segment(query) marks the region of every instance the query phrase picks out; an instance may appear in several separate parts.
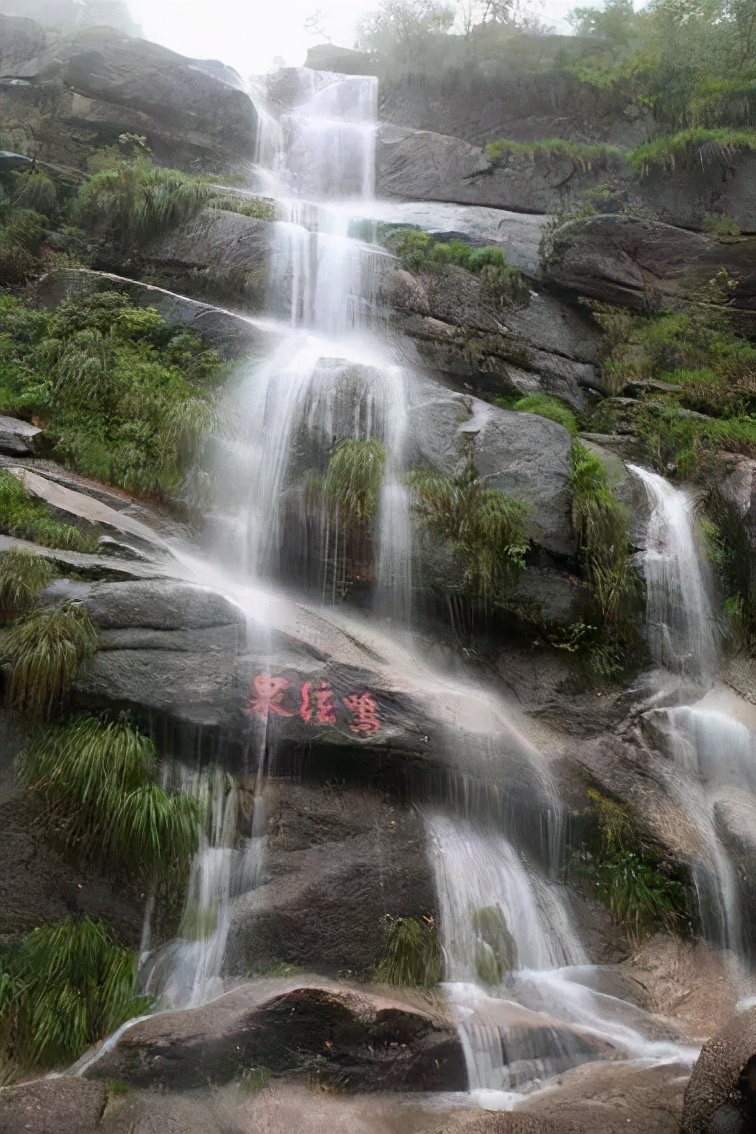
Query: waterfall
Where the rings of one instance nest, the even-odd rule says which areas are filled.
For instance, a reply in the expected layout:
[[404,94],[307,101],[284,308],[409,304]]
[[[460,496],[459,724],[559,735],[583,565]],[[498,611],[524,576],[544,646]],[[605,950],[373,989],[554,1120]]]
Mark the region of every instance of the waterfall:
[[646,548],[642,559],[647,591],[647,624],[650,650],[656,663],[668,670],[706,681],[712,678],[717,658],[716,622],[710,598],[710,587],[703,560],[699,553],[694,524],[694,499],[689,493],[672,485],[662,477],[642,468],[630,465],[630,470],[643,482],[651,508],[646,534]]
[[[756,739],[747,726],[726,713],[698,704],[651,710],[643,715],[643,729],[670,759],[659,769],[669,791],[690,819],[701,849],[691,868],[704,935],[736,953],[743,953],[745,942],[739,906],[737,876],[732,860],[721,840],[717,820],[718,805],[734,793],[756,795]],[[651,508],[642,559],[647,591],[647,620],[649,644],[654,661],[663,668],[689,677],[706,686],[713,681],[718,653],[718,634],[706,567],[696,539],[693,495],[645,469],[629,466],[645,486]]]
[[591,986],[593,973],[577,935],[562,888],[533,869],[504,834],[485,833],[442,814],[428,814],[426,820],[437,892],[449,998],[453,1006],[466,1058],[470,1087],[480,1101],[492,1108],[508,1108],[518,1100],[517,1088],[597,1057],[592,1040],[607,1041],[630,1057],[661,1060],[690,1059],[692,1052],[673,1043],[650,1041],[643,1013]]
[[234,780],[218,768],[196,774],[184,772],[179,781],[180,789],[203,801],[208,819],[191,866],[183,912],[177,937],[150,959],[144,984],[146,993],[157,997],[163,1007],[190,1008],[205,1003],[223,991],[221,975],[230,925],[232,898],[254,888],[260,881],[265,846],[262,771],[258,778],[251,835],[240,848],[238,834],[239,802]]

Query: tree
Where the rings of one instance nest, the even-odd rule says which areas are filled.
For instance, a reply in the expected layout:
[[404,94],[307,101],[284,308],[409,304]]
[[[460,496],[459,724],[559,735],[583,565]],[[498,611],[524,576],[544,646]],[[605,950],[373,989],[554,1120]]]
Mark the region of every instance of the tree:
[[428,58],[428,48],[434,37],[448,33],[456,17],[455,6],[442,0],[383,0],[378,8],[364,17],[358,24],[357,48],[371,52],[382,62],[392,62],[408,69],[416,67]]

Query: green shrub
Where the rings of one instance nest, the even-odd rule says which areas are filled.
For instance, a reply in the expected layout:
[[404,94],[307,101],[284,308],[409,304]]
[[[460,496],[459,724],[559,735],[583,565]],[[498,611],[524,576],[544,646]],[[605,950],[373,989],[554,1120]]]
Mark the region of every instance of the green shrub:
[[43,243],[50,230],[50,220],[33,210],[8,207],[0,210],[0,287],[18,287],[25,284],[43,269]]
[[55,456],[87,475],[119,485],[134,493],[166,499],[178,495],[186,471],[193,463],[213,420],[212,389],[222,362],[214,352],[205,349],[197,333],[165,322],[154,309],[133,308],[122,294],[111,292],[69,299],[52,312],[36,310],[8,297],[0,300],[0,411],[25,416],[37,415],[44,422]]
[[383,230],[382,239],[400,260],[403,268],[416,274],[431,274],[440,272],[447,264],[459,267],[480,277],[482,295],[493,303],[525,305],[528,301],[530,292],[521,270],[508,263],[503,252],[495,247],[474,248],[460,240],[438,241],[427,232],[403,226]]
[[9,671],[8,697],[11,707],[20,714],[31,719],[49,718],[58,708],[62,699],[70,690],[81,664],[95,652],[97,645],[97,632],[88,614],[77,602],[67,602],[57,606],[35,610],[15,622],[7,633],[0,649],[0,660]]
[[77,527],[54,520],[50,509],[44,501],[27,496],[21,481],[9,471],[0,469],[0,529],[17,538],[28,540],[44,546],[82,552],[94,552],[98,546],[95,535],[87,535]]
[[378,508],[385,461],[385,452],[383,446],[375,440],[347,439],[338,443],[330,458],[323,486],[327,502],[343,520],[360,528],[370,527]]
[[197,845],[204,812],[201,802],[192,796],[167,792],[158,783],[158,759],[153,743],[137,731],[126,718],[107,723],[93,717],[79,717],[68,723],[47,728],[33,738],[17,761],[18,774],[27,787],[42,803],[44,811],[69,846],[98,862],[105,861],[149,880],[186,866]]
[[589,791],[591,806],[599,837],[593,844],[585,844],[573,854],[570,866],[573,875],[585,885],[590,895],[608,907],[633,942],[638,942],[657,929],[678,930],[690,928],[693,904],[689,878],[686,872],[665,859],[656,845],[644,839],[638,831],[626,806],[611,800],[596,791]]
[[529,543],[525,530],[526,505],[482,484],[471,460],[458,476],[454,478],[427,470],[416,470],[407,480],[413,492],[415,510],[425,528],[433,535],[450,542],[461,566],[460,590],[486,605],[500,602],[516,576],[524,569]]
[[0,1054],[20,1070],[36,1065],[46,1067],[71,1063],[90,1045],[106,1037],[127,1020],[148,1010],[151,1001],[137,995],[137,954],[121,947],[103,923],[85,918],[81,920],[71,919],[36,929],[17,945],[9,948],[0,957]]
[[[573,438],[578,434],[578,426],[576,418],[572,411],[565,403],[554,397],[542,394],[535,394],[514,401],[511,408],[517,411],[535,414],[556,422],[566,428]],[[506,404],[504,408],[509,408]]]
[[386,915],[383,922],[384,937],[383,954],[376,970],[376,981],[406,987],[413,986],[430,987],[439,983],[443,976],[443,960],[438,938],[435,919],[431,916],[415,917],[393,917]]
[[49,584],[56,573],[53,565],[41,555],[34,555],[19,551],[9,551],[0,556],[0,618],[3,614],[11,616],[25,612],[33,606],[36,598]]
[[146,157],[131,161],[117,161],[114,166],[97,172],[81,189],[73,208],[73,219],[86,230],[95,232],[123,251],[142,247],[179,224],[193,218],[213,197],[214,191],[206,181],[175,171],[154,166]]

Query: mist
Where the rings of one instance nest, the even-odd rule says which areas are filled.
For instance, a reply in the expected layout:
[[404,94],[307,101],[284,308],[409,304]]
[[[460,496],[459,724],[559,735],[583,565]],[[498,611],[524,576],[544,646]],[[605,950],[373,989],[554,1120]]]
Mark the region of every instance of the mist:
[[[181,54],[196,58],[216,58],[232,66],[243,76],[264,73],[278,65],[301,66],[309,48],[328,39],[341,46],[353,47],[360,18],[378,6],[378,0],[263,0],[214,0],[211,10],[204,0],[129,0],[130,11],[141,26],[144,38],[161,44]],[[535,10],[542,19],[563,33],[569,30],[565,17],[574,4],[569,0],[545,0],[543,5],[535,4]],[[305,22],[317,11],[322,15],[319,23],[322,33],[306,27]]]

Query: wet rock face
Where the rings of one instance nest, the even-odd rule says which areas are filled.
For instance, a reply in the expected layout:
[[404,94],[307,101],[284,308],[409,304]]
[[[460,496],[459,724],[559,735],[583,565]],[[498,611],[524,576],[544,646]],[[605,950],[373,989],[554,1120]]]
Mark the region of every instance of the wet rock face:
[[756,1007],[752,1005],[733,1015],[721,1031],[704,1045],[685,1092],[680,1134],[746,1134],[756,1128]]
[[[79,268],[55,269],[44,275],[34,286],[35,299],[40,305],[54,307],[67,298],[111,291],[116,291],[126,296],[134,306],[155,308],[167,322],[181,324],[196,332],[227,361],[261,352],[271,347],[272,337],[242,315],[154,286],[111,273]],[[0,451],[7,451],[2,448],[3,426],[0,418]],[[175,266],[177,276],[185,269]],[[195,257],[194,267],[203,262]],[[14,426],[25,425],[14,421]],[[223,213],[227,217],[234,214]]]
[[366,790],[341,784],[308,785],[273,779],[264,790],[268,838],[265,863],[266,883],[237,901],[233,911],[226,966],[230,978],[254,975],[282,962],[329,976],[350,975],[371,978],[382,954],[384,917],[428,916],[434,912],[436,903],[432,873],[427,859],[424,830],[417,812]]
[[103,1084],[76,1078],[61,1077],[54,1079],[41,1079],[0,1090],[0,1134],[95,1134],[106,1105],[106,1092]]
[[556,230],[551,241],[546,276],[553,283],[592,298],[641,310],[647,308],[649,302],[660,304],[666,301],[691,297],[723,268],[740,282],[735,294],[737,304],[748,311],[756,307],[756,243],[750,238],[731,244],[722,244],[709,237],[653,221],[621,216],[597,216],[570,221]]
[[0,13],[0,79],[28,79],[39,73],[40,57],[44,51],[46,43],[46,36],[42,27],[30,19]]
[[135,1086],[159,1086],[170,1089],[187,1089],[231,1082],[252,1066],[276,1072],[307,1072],[351,1090],[388,1091],[465,1090],[467,1081],[462,1048],[453,1025],[443,1017],[396,1000],[342,988],[296,983],[273,993],[269,984],[243,986],[201,1008],[161,1014],[128,1028],[112,1049],[86,1071],[88,1078],[100,1079],[117,1078]]

